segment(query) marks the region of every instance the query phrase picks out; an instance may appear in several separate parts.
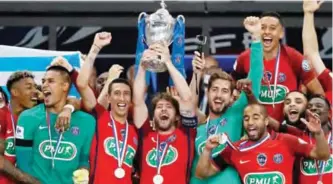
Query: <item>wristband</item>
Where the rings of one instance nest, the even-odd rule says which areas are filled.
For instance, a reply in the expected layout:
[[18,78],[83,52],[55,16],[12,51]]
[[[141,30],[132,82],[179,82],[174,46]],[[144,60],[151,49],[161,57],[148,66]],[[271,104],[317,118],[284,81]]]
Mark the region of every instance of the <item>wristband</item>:
[[181,118],[182,124],[184,127],[191,128],[196,128],[198,124],[198,120],[196,116],[192,117],[186,117],[182,116]]
[[74,106],[70,104],[67,104],[63,107],[66,108],[70,108],[72,113],[73,113],[75,109]]

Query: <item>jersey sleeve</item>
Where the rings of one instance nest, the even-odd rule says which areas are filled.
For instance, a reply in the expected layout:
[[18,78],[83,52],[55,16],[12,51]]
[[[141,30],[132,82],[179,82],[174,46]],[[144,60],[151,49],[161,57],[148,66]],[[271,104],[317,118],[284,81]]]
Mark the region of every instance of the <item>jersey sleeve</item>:
[[16,129],[16,142],[15,140],[16,145],[15,152],[16,150],[17,167],[23,171],[27,173],[31,174],[31,170],[32,154],[33,150],[32,149],[34,136],[37,128],[38,128],[38,124],[39,120],[34,114],[30,114],[29,110],[27,111],[22,112],[18,119],[18,121]]
[[313,149],[313,145],[309,144],[304,140],[298,137],[292,135],[286,134],[280,134],[280,136],[283,136],[284,143],[287,145],[291,153],[296,156],[309,157],[312,149]]
[[214,158],[213,157],[212,164],[221,171],[227,167],[229,165],[233,165],[232,163],[232,159],[231,159],[233,151],[233,149],[228,145],[227,144],[225,148],[222,152],[221,151],[219,155]]
[[[252,82],[252,91],[255,96],[258,100],[260,91],[262,76],[263,76],[263,47],[261,42],[254,42],[251,44],[250,61],[250,70],[248,76],[248,80],[249,78]],[[241,115],[243,112],[243,110],[248,103],[247,98],[244,92],[242,92],[239,98],[232,107],[239,109],[237,110]]]
[[308,61],[304,59],[304,56],[300,53],[294,49],[289,47],[286,47],[286,49],[288,56],[291,61],[289,62],[292,64],[292,68],[296,76],[299,76],[299,80],[301,80],[303,84],[307,85],[310,82],[314,79],[315,79],[316,75],[315,72]]
[[326,98],[329,100],[330,104],[332,104],[332,90],[333,88],[332,83],[333,83],[332,78],[332,76],[333,78],[332,73],[329,69],[325,69],[318,77],[318,79],[320,83],[324,89]]
[[1,139],[5,139],[6,130],[7,122],[6,110],[4,109],[0,109],[0,137]]
[[247,74],[247,70],[246,72],[245,67],[246,57],[248,57],[248,54],[249,50],[247,50],[243,52],[239,55],[234,63],[233,67],[233,71],[231,73],[232,77],[236,80],[243,79],[241,78],[246,78]]
[[92,141],[94,137],[95,128],[96,122],[94,118],[92,116],[88,115],[84,119],[85,122],[83,123],[87,133],[86,136],[82,149],[80,156],[80,160],[79,167],[84,167],[89,168],[89,155]]

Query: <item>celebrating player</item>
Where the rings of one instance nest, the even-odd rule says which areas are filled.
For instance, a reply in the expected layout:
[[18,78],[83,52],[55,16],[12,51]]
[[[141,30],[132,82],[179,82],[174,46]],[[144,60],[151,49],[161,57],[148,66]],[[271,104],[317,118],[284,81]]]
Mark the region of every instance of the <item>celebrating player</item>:
[[74,112],[71,117],[71,123],[68,131],[59,130],[54,128],[57,117],[66,103],[67,96],[71,85],[70,77],[68,72],[65,68],[57,66],[52,66],[48,68],[42,81],[42,89],[44,96],[44,103],[23,112],[18,119],[18,124],[16,130],[16,147],[17,165],[19,169],[30,174],[35,177],[43,183],[52,184],[58,183],[73,184],[72,175],[75,170],[81,168],[88,170],[89,166],[88,160],[91,142],[95,128],[95,121],[93,117],[85,113],[78,111]]
[[[295,157],[300,155],[314,159],[325,160],[329,159],[329,148],[323,132],[321,128],[320,120],[309,111],[309,121],[303,120],[307,127],[313,134],[317,144],[312,145],[299,138],[286,134],[269,134],[267,130],[268,120],[268,115],[264,106],[259,104],[250,104],[245,108],[243,121],[245,129],[249,137],[249,141],[238,141],[233,145],[225,134],[213,135],[209,138],[204,149],[203,153],[200,158],[196,173],[200,177],[205,178],[213,175],[226,167],[227,163],[233,165],[241,176],[244,184],[261,183],[292,183],[292,170]],[[219,156],[211,160],[212,149],[225,142],[229,145],[221,152]]]
[[178,101],[169,94],[163,93],[156,95],[152,101],[153,111],[153,122],[156,132],[149,126],[148,111],[144,98],[146,86],[145,79],[145,71],[144,66],[140,64],[137,75],[134,82],[134,122],[137,127],[142,129],[143,134],[141,160],[141,164],[140,183],[144,184],[151,183],[157,184],[168,183],[172,183],[183,184],[188,183],[189,169],[190,169],[193,156],[194,146],[195,130],[186,127],[197,127],[197,120],[195,114],[191,91],[183,77],[171,62],[170,54],[167,46],[157,44],[153,45],[143,53],[142,60],[152,58],[157,54],[161,56],[162,60],[166,60],[165,64],[171,77],[174,82],[176,90],[179,94]]
[[[246,90],[250,90],[249,93],[242,93],[238,100],[231,105],[232,94],[235,87],[232,77],[226,73],[221,71],[211,75],[208,87],[208,94],[209,116],[205,124],[198,127],[197,130],[197,134],[195,142],[195,157],[192,169],[192,173],[191,184],[197,184],[209,182],[210,183],[219,183],[226,180],[231,183],[240,183],[238,175],[236,171],[232,167],[228,167],[225,171],[221,172],[214,176],[203,180],[195,177],[195,171],[200,154],[201,155],[207,139],[210,135],[224,132],[228,133],[233,141],[236,141],[240,139],[242,132],[242,112],[248,102],[247,97],[251,100],[252,99],[259,96],[260,83],[263,70],[262,56],[263,57],[262,45],[260,39],[260,34],[261,28],[259,18],[255,17],[249,17],[244,20],[244,25],[252,34],[253,43],[251,45],[251,70],[248,79],[252,82],[252,86],[246,79],[239,83],[241,87],[247,86]],[[221,145],[213,150],[213,157],[215,157],[224,149],[224,145]]]
[[[283,117],[283,102],[286,95],[289,91],[299,90],[298,89],[300,83],[305,84],[309,91],[313,94],[325,94],[320,84],[316,78],[316,75],[308,61],[304,59],[302,55],[294,49],[285,45],[280,44],[280,40],[284,37],[284,30],[282,18],[279,14],[272,12],[266,12],[261,15],[261,21],[262,27],[261,38],[263,42],[264,50],[264,76],[262,82],[262,86],[259,98],[260,102],[265,105],[268,110],[269,115],[282,123]],[[249,69],[249,49],[240,54],[235,63],[234,68],[233,76],[237,78],[248,73]]]
[[331,71],[325,67],[325,66],[320,56],[319,51],[317,37],[315,29],[314,20],[314,12],[319,9],[319,8],[324,1],[323,0],[319,1],[311,0],[304,0],[303,5],[304,16],[303,27],[303,32],[302,36],[303,40],[303,48],[305,56],[310,60],[318,76],[318,79],[322,85],[325,91],[326,95],[326,97],[330,102],[332,105],[332,80],[333,76]]
[[[110,84],[103,88],[98,99],[95,98],[93,91],[88,85],[90,73],[91,73],[93,64],[85,62],[82,68],[77,81],[77,85],[79,89],[85,109],[90,112],[94,111],[97,115],[98,122],[97,125],[97,129],[91,150],[90,160],[93,165],[91,168],[91,183],[99,184],[100,183],[131,183],[131,175],[133,159],[135,155],[138,144],[138,138],[135,127],[127,121],[129,105],[131,104],[132,94],[131,86],[128,81],[118,78],[123,69],[120,65],[113,65],[110,70],[106,84]],[[96,34],[94,42],[96,46],[101,48],[109,44],[111,40],[111,34],[104,32]],[[107,105],[105,105],[103,101],[104,96],[107,96]],[[109,112],[106,108],[110,105],[112,110]],[[106,90],[107,95],[103,95]]]

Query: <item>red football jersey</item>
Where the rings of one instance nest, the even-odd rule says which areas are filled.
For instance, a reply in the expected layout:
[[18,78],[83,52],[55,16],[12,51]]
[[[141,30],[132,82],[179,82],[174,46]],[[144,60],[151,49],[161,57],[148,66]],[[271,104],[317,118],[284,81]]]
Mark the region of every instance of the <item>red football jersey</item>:
[[[260,102],[265,105],[268,112],[270,116],[281,122],[283,121],[283,102],[287,93],[294,90],[298,90],[298,87],[301,81],[305,85],[313,80],[316,76],[308,61],[304,60],[302,55],[299,52],[292,48],[287,46],[281,46],[280,56],[278,68],[277,81],[276,91],[275,95],[275,99],[273,101],[276,63],[276,58],[269,60],[264,60],[264,74],[259,99]],[[248,74],[250,67],[250,61],[249,63],[250,55],[250,50],[246,50],[238,57],[235,64],[233,76],[237,78]],[[275,104],[273,107],[273,103]]]
[[[138,144],[138,140],[137,129],[133,125],[129,124],[128,130],[128,134],[126,151],[122,167],[125,171],[125,177],[121,179],[117,178],[114,173],[118,166],[117,155],[117,151],[114,133],[113,132],[112,125],[109,113],[106,109],[99,104],[97,104],[95,108],[97,117],[97,131],[93,140],[92,143],[90,155],[90,167],[91,165],[90,174],[91,176],[90,183],[99,184],[117,183],[118,184],[127,184],[132,183],[131,177],[133,160],[136,153],[137,148]],[[115,121],[119,142],[120,149],[122,148],[123,142],[123,137],[125,133],[125,129],[126,125]]]
[[[164,149],[167,148],[166,153],[161,165],[160,174],[163,178],[163,183],[168,184],[187,184],[187,177],[190,171],[191,167],[189,164],[191,164],[193,159],[194,149],[195,129],[190,129],[179,127],[171,134],[167,135],[159,135],[159,142],[161,143],[167,140],[169,146]],[[152,129],[149,125],[148,119],[143,126],[143,140],[141,161],[141,165],[140,184],[152,184],[154,176],[157,174],[157,156],[156,152],[157,144],[157,132],[152,130]],[[159,149],[158,153],[162,156],[163,149]],[[188,139],[188,134],[190,134],[190,140]]]
[[239,141],[234,144],[237,149],[233,149],[231,146],[227,146],[220,154],[220,156],[216,157],[213,162],[218,168],[223,168],[223,163],[225,162],[233,166],[238,172],[244,184],[256,184],[260,183],[264,184],[268,183],[285,184],[292,184],[292,177],[294,160],[297,155],[308,156],[312,150],[313,146],[307,143],[303,140],[292,135],[286,134],[273,133],[272,135],[268,134],[261,140],[256,142],[246,141]]
[[[313,159],[306,158],[302,158],[300,159],[300,163],[297,163],[299,170],[299,183],[304,184],[316,184],[321,178],[321,181],[325,184],[331,184],[332,182],[332,173],[333,171],[332,166],[333,162],[332,147],[332,142],[331,131],[326,137],[328,144],[329,142],[330,148],[330,152],[331,154],[330,159],[324,162],[318,161],[317,162]],[[315,139],[306,132],[303,132],[302,136],[300,136],[301,138],[311,144],[315,144],[316,143]],[[320,167],[323,162],[324,166],[321,172],[319,165]],[[320,179],[320,177],[319,172],[322,175]]]
[[332,84],[333,82],[332,80],[333,76],[331,71],[327,69],[325,69],[318,77],[318,79],[322,86],[325,92],[325,95],[328,100],[329,100],[330,104],[332,104],[332,92],[333,88]]
[[[0,110],[0,136],[0,137],[5,140],[5,146],[4,157],[8,160],[15,166],[16,160],[15,152],[14,131],[12,123],[12,117],[14,122],[13,122],[15,127],[16,126],[17,120],[17,116],[15,115],[12,116],[8,108],[4,108]],[[15,182],[5,176],[0,174],[0,183],[3,184],[14,184]]]

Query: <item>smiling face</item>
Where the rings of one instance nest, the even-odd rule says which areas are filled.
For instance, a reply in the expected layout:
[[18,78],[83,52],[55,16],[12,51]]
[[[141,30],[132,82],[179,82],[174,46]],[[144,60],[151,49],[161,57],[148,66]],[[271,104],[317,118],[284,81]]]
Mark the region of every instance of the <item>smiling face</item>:
[[323,98],[315,97],[311,99],[310,100],[307,108],[312,112],[318,115],[320,120],[322,124],[322,125],[327,123],[329,120],[329,107]]
[[157,129],[161,131],[166,131],[170,130],[172,126],[175,126],[176,116],[176,110],[171,102],[164,99],[160,99],[156,104],[156,106],[154,112],[154,122],[156,126]]
[[307,104],[307,100],[305,96],[301,93],[296,91],[294,92],[290,92],[286,97],[284,101],[284,106],[283,111],[286,122],[291,125],[296,125],[300,123],[300,118],[304,118],[305,116],[305,112]]
[[37,103],[37,91],[34,79],[30,77],[26,77],[19,80],[13,84],[11,90],[11,94],[12,98],[18,99],[16,101],[20,103],[20,106],[24,108],[24,109],[28,109],[34,107]]
[[125,117],[127,116],[129,107],[131,103],[131,90],[130,86],[126,83],[120,82],[112,82],[109,86],[109,88],[108,101],[111,106],[111,110],[119,117]]
[[279,40],[283,38],[284,36],[284,32],[283,27],[279,19],[273,16],[265,16],[261,18],[261,22],[262,28],[261,35],[265,52],[270,52],[276,48],[277,48],[279,44]]
[[231,99],[232,99],[231,82],[227,80],[221,79],[215,79],[211,84],[211,85],[208,90],[208,103],[210,112],[211,112],[216,115],[221,115],[225,110],[230,103]]
[[268,123],[267,113],[264,106],[256,104],[252,104],[247,106],[244,110],[243,121],[244,127],[250,140],[252,141],[256,141],[261,139],[265,134]]

